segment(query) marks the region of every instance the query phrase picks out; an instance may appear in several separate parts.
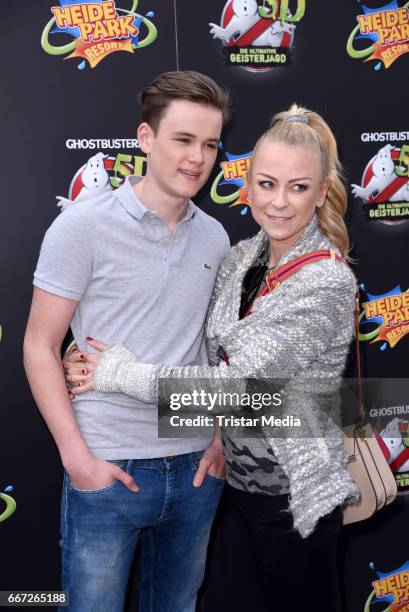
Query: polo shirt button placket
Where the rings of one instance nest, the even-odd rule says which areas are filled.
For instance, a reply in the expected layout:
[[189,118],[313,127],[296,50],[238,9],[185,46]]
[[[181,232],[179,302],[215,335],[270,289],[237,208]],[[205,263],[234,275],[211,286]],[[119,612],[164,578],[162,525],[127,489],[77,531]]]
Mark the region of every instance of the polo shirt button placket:
[[170,240],[168,232],[164,233],[163,242],[165,252],[164,257],[164,261],[166,261],[167,263],[169,252]]
[[173,254],[173,260],[175,264],[179,263],[181,255],[183,237],[186,232],[185,227],[185,222],[182,222],[176,229],[174,237],[172,246]]

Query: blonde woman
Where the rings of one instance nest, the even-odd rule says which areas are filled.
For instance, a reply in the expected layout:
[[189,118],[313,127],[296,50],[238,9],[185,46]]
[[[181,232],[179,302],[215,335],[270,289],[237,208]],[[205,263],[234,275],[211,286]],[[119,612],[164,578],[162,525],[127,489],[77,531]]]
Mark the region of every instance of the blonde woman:
[[[206,330],[210,365],[178,367],[141,363],[122,346],[110,347],[90,339],[89,344],[100,352],[87,353],[84,374],[75,354],[65,363],[74,395],[93,389],[103,392],[121,392],[147,402],[154,400],[158,378],[275,378],[284,376],[293,380],[314,378],[336,381],[341,377],[353,331],[355,279],[345,261],[350,246],[343,217],[346,210],[346,192],[340,177],[340,168],[334,136],[325,121],[315,112],[293,105],[290,109],[275,116],[271,126],[256,143],[249,178],[249,192],[252,214],[261,229],[256,236],[234,246],[219,270],[207,319]],[[314,416],[314,402],[307,397],[296,407],[307,423],[303,438],[239,438],[223,433],[227,480],[221,527],[223,546],[223,610],[263,612],[287,608],[298,610],[340,610],[336,566],[336,545],[341,522],[341,504],[357,501],[358,492],[347,471],[340,430],[334,426],[326,437],[312,425],[319,423],[318,412]],[[301,267],[277,286],[271,287],[271,279],[288,264],[319,252],[322,256]]]

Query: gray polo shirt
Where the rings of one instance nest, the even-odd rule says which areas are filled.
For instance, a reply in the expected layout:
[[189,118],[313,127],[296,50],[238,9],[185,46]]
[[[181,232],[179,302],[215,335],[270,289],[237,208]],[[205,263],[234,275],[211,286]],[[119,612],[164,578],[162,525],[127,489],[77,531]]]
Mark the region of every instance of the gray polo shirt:
[[[34,285],[58,296],[80,301],[70,326],[80,350],[92,350],[86,342],[86,335],[110,344],[123,344],[144,363],[162,363],[172,365],[207,364],[204,340],[204,322],[218,268],[230,245],[227,234],[220,223],[189,202],[185,217],[179,222],[173,236],[157,212],[146,209],[137,198],[132,187],[139,178],[131,176],[116,190],[85,201],[74,203],[57,217],[45,235],[34,277]],[[73,406],[79,426],[88,446],[96,455],[107,459],[150,458],[181,454],[205,448],[210,439],[158,439],[157,434],[157,406],[145,404],[122,394],[100,393],[91,391],[74,399]]]

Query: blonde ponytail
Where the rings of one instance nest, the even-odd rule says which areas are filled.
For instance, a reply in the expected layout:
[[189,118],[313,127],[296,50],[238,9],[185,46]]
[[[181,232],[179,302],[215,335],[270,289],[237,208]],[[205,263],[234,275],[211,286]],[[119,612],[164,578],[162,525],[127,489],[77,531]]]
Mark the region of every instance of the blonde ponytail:
[[330,184],[325,201],[322,207],[316,209],[320,228],[339,250],[344,257],[348,256],[350,245],[348,234],[344,219],[347,208],[347,194],[342,177],[342,168],[338,155],[336,140],[329,126],[319,114],[303,107],[293,104],[288,111],[281,112],[274,116],[269,130],[264,133],[258,141],[254,149],[255,153],[258,145],[265,137],[274,142],[279,142],[290,145],[310,146],[316,150],[320,158],[322,173],[322,180],[329,178]]
[[343,218],[345,215],[347,207],[347,193],[344,184],[337,171],[331,170],[329,174],[330,184],[323,207],[317,208],[317,217],[321,231],[328,237],[339,250],[343,257],[347,258],[350,247],[348,232]]

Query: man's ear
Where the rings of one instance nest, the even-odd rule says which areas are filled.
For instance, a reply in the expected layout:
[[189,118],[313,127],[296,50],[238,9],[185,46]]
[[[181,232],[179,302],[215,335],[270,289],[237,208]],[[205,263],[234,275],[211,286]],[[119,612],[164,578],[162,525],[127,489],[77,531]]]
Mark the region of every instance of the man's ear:
[[151,146],[153,137],[154,137],[154,133],[151,127],[148,123],[144,122],[138,126],[137,132],[137,136],[139,147],[143,152],[143,153],[148,154],[150,151]]

